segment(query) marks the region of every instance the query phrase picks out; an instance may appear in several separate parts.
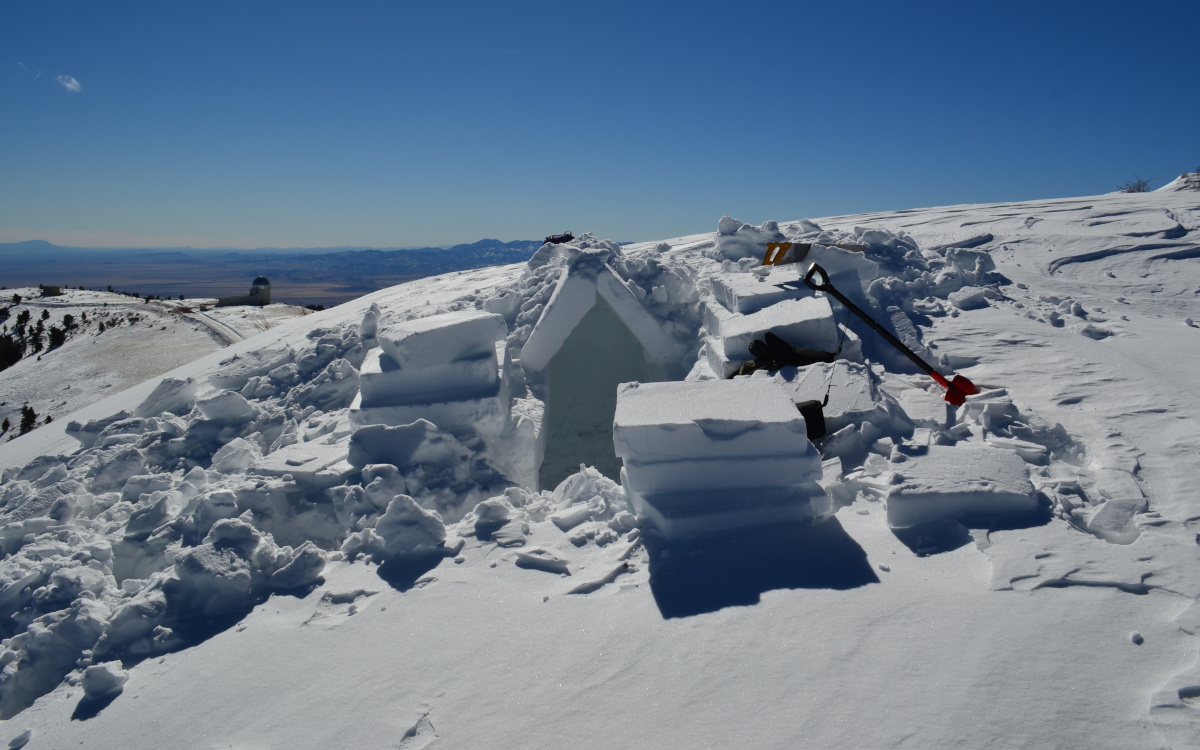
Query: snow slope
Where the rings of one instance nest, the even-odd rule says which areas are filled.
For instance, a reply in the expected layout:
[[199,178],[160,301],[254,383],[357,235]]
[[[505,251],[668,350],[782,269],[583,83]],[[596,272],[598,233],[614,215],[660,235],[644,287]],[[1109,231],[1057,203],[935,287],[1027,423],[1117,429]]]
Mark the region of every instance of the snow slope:
[[[877,304],[895,302],[929,356],[985,388],[942,429],[927,378],[905,371],[862,335],[879,383],[861,426],[819,446],[845,460],[827,484],[839,508],[826,522],[666,543],[635,529],[620,486],[589,468],[540,493],[510,487],[485,470],[468,481],[433,469],[357,473],[328,464],[329,497],[292,476],[253,479],[256,455],[346,444],[350,396],[370,333],[360,322],[371,307],[386,321],[478,306],[505,315],[516,352],[549,302],[556,260],[452,274],[385,290],[325,312],[287,322],[165,374],[175,391],[153,379],[0,446],[5,518],[2,603],[14,616],[1,664],[0,701],[11,737],[30,731],[28,747],[121,746],[272,747],[561,747],[1190,747],[1200,745],[1199,506],[1189,485],[1200,469],[1197,403],[1200,192],[1164,189],[1156,193],[923,209],[751,227],[724,219],[718,232],[615,249],[594,241],[577,245],[584,257],[605,257],[696,362],[691,378],[708,366],[699,305],[716,278],[752,269],[757,242],[823,233],[865,243],[882,279],[864,293]],[[913,533],[888,526],[887,490],[905,467],[880,455],[936,437],[974,450],[1012,450],[1026,460],[1044,512],[998,523],[938,522]],[[149,413],[181,397],[176,412],[104,424],[117,411]],[[446,517],[390,499],[399,485]],[[442,447],[480,455],[478,446],[438,432]],[[909,438],[899,433],[892,399],[906,411]],[[464,512],[443,500],[470,496]],[[435,557],[401,554],[434,546]],[[159,465],[158,476],[128,480]]]
[[[65,289],[61,296],[41,297],[38,288],[21,288],[3,291],[3,306],[10,307],[9,326],[21,311],[29,310],[34,321],[48,311],[47,324],[60,326],[64,315],[72,315],[78,323],[62,347],[27,354],[23,360],[0,373],[0,421],[7,417],[14,426],[19,424],[21,407],[28,403],[42,421],[66,416],[89,404],[192,361],[242,339],[309,312],[304,308],[276,303],[262,308],[233,307],[204,309],[216,300],[157,300],[149,302],[110,292]],[[23,302],[12,306],[11,295],[18,294]],[[18,432],[14,429],[0,439],[11,439]],[[101,334],[98,324],[106,324]],[[80,320],[87,313],[88,323]]]

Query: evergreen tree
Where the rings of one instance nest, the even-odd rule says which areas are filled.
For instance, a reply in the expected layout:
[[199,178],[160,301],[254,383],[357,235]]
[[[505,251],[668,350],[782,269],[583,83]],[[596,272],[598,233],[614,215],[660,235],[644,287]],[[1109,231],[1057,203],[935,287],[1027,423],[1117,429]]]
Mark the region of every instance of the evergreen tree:
[[36,425],[37,416],[34,410],[27,404],[22,408],[21,415],[21,421],[19,430],[19,434],[23,435],[33,429]]
[[49,330],[49,347],[52,348],[60,347],[66,342],[66,336],[65,331],[56,326],[52,326]]
[[0,422],[0,434],[8,431],[11,425],[9,420],[6,416],[1,424]]

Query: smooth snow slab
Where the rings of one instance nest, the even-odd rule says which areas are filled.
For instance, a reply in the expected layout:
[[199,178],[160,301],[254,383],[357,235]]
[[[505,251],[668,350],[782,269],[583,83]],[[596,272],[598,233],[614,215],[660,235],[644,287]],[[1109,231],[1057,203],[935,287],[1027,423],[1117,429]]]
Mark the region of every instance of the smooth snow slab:
[[738,456],[722,460],[713,458],[645,463],[626,461],[624,465],[629,487],[641,493],[709,489],[720,487],[773,487],[816,481],[822,478],[820,455],[813,448],[804,454],[761,457]]
[[646,462],[733,456],[804,455],[813,450],[807,438],[804,420],[782,388],[771,380],[742,379],[731,380],[649,383],[627,383],[619,386],[613,432],[616,455],[629,461]]
[[383,425],[396,426],[409,424],[419,419],[426,419],[444,430],[473,429],[482,435],[497,436],[503,432],[508,423],[511,406],[507,384],[500,380],[488,395],[472,398],[451,401],[382,406],[364,406],[361,393],[355,398],[348,410],[349,421],[355,428],[367,425]]
[[381,348],[403,368],[424,368],[448,363],[458,359],[489,352],[495,343],[506,338],[508,331],[504,318],[497,314],[474,310],[465,310],[446,313],[407,321],[390,326],[376,335]]
[[423,368],[403,368],[389,355],[378,348],[369,351],[359,372],[362,401],[368,407],[457,400],[476,397],[495,391],[502,367],[505,347],[503,343],[495,343],[491,352],[482,352],[477,356]]
[[749,345],[753,339],[761,339],[769,330],[793,346],[832,352],[837,348],[838,336],[832,309],[827,299],[808,297],[800,300],[793,299],[785,300],[752,314],[734,318],[722,322],[721,329],[724,353],[729,359],[750,359]]
[[358,471],[346,461],[348,453],[348,440],[343,440],[335,443],[307,442],[297,443],[281,448],[254,462],[250,467],[250,473],[280,477],[290,474],[295,482],[302,485],[330,487],[341,483]]
[[639,519],[654,527],[665,538],[679,538],[692,535],[713,535],[759,525],[811,520],[828,513],[831,508],[829,496],[817,482],[771,487],[732,487],[704,490],[650,493],[640,493],[630,487],[627,473],[622,471],[622,483]]
[[933,428],[943,428],[951,424],[953,417],[953,411],[941,395],[923,389],[911,388],[901,392],[898,399],[907,416],[918,426]]
[[886,500],[888,524],[894,528],[905,528],[950,517],[993,516],[1030,512],[1036,508],[1037,501],[1025,461],[1014,452],[999,448],[959,445],[955,446],[931,446],[892,465],[893,473],[892,484]]
[[769,276],[747,272],[726,273],[714,277],[712,281],[713,294],[725,309],[730,312],[744,315],[753,313],[784,300],[813,296],[814,292],[802,283],[800,265],[791,265],[770,269]]

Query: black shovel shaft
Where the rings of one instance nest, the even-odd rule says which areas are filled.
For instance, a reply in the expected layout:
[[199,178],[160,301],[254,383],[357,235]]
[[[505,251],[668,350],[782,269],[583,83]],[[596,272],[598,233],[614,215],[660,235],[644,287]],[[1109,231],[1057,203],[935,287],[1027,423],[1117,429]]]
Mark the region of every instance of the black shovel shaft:
[[[828,275],[823,268],[814,262],[808,270],[803,279],[804,283],[811,288],[829,294],[866,323],[877,333],[902,353],[927,374],[937,379],[941,376],[927,363],[892,334],[875,321],[831,284]],[[816,282],[813,277],[819,274],[821,282]]]

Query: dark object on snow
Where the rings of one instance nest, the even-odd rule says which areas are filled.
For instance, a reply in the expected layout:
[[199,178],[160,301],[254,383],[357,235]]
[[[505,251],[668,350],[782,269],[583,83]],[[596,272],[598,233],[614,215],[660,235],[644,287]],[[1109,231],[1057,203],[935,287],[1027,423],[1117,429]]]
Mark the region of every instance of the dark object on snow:
[[758,370],[776,371],[786,366],[804,367],[819,362],[832,363],[838,354],[819,350],[795,347],[789,344],[772,332],[767,332],[762,339],[754,339],[748,347],[753,359],[743,364],[732,377],[751,374]]
[[796,403],[796,407],[800,412],[805,421],[807,436],[811,442],[825,436],[827,431],[822,409],[828,403],[828,392],[823,401],[809,400]]
[[877,333],[902,353],[923,371],[946,389],[945,401],[956,406],[962,405],[965,401],[966,396],[979,393],[980,389],[964,376],[956,374],[952,380],[948,380],[906,346],[898,339],[875,321],[840,292],[833,287],[825,270],[814,262],[803,278],[804,283],[812,289],[830,294],[844,306],[864,321]]
[[570,231],[564,233],[548,236],[545,238],[545,242],[551,244],[562,244],[571,241],[575,239],[573,235]]

